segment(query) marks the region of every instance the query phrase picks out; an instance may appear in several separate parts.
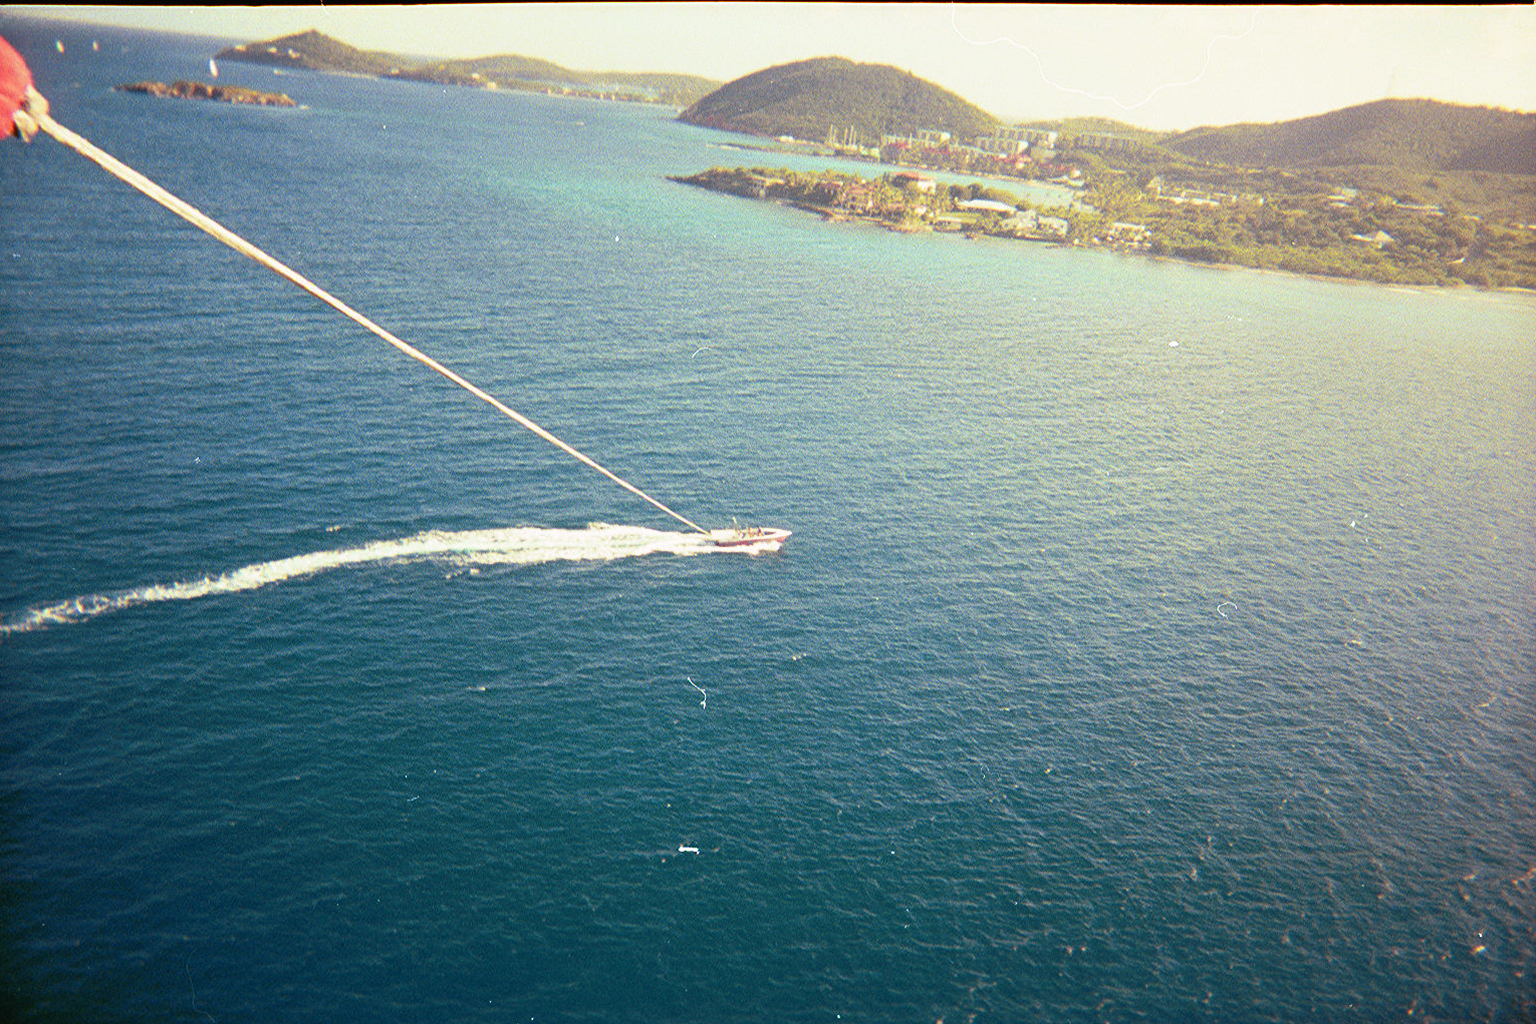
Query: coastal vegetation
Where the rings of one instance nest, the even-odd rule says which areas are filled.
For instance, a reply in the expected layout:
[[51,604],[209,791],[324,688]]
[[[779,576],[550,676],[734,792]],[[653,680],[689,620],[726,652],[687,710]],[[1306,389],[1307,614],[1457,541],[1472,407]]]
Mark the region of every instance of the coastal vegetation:
[[771,200],[816,213],[830,220],[861,220],[899,231],[934,230],[1042,241],[1065,242],[1072,236],[1072,210],[1033,205],[1006,190],[973,183],[965,185],[941,184],[926,176],[898,171],[872,178],[832,171],[809,173],[780,168],[713,168],[688,176],[674,176],[670,181],[747,198]]
[[1153,254],[1197,261],[1414,285],[1470,284],[1489,287],[1536,287],[1536,233],[1526,227],[1495,224],[1456,208],[1404,203],[1388,195],[1349,189],[1294,189],[1218,194],[1196,190],[1139,187],[1134,181],[1107,179],[1090,188],[1085,196],[1098,213],[1093,223],[1084,223],[1090,241],[1097,241],[1115,224],[1136,224],[1142,248]]
[[1128,180],[1113,180],[1086,193],[1090,201],[1055,207],[1032,203],[1001,187],[943,184],[923,175],[897,171],[869,179],[845,173],[738,167],[714,168],[673,181],[734,195],[780,202],[839,220],[860,219],[899,231],[949,230],[966,234],[1117,249],[1185,260],[1401,284],[1536,288],[1536,231],[1488,224],[1458,212],[1427,213],[1381,196],[1343,196],[1338,193],[1228,196],[1205,198],[1150,192]]
[[418,62],[396,54],[359,50],[314,30],[224,49],[214,56],[219,59],[321,71],[346,73],[477,88],[543,92],[684,106],[715,89],[721,83],[701,76],[664,73],[574,70],[539,58],[508,54],[457,60]]

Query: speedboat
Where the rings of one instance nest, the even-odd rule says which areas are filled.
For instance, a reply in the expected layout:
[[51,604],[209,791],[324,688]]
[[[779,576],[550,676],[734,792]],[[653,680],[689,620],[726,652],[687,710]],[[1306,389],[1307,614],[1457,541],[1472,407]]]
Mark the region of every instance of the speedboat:
[[789,529],[762,527],[737,527],[728,529],[718,529],[709,531],[708,536],[717,547],[738,547],[770,543],[781,543],[792,535]]

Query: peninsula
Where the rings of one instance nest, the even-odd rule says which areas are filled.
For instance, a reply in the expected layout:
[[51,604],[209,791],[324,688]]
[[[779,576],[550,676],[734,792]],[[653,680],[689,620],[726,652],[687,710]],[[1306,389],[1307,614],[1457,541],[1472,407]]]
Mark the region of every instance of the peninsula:
[[717,167],[688,176],[673,176],[669,181],[746,198],[772,201],[817,214],[830,221],[860,221],[898,232],[947,231],[973,237],[986,236],[1064,244],[1073,238],[1073,213],[1070,209],[1038,208],[1005,191],[976,184],[946,186],[923,174],[906,171],[890,173],[871,179],[839,172],[806,173],[783,169]]
[[119,91],[145,94],[161,98],[176,98],[209,100],[237,104],[288,107],[296,107],[295,101],[285,94],[263,92],[239,87],[210,85],[205,83],[180,80],[172,83],[146,81],[119,85],[115,88]]
[[[1536,288],[1536,268],[1529,227],[1488,225],[1478,219],[1352,194],[1315,197],[1211,196],[1186,190],[1165,190],[1144,199],[1109,192],[1113,206],[1099,207],[1075,198],[1065,207],[1040,206],[1000,188],[978,184],[944,184],[919,171],[893,171],[872,179],[834,171],[807,172],[778,168],[715,168],[670,180],[698,188],[795,207],[834,221],[861,221],[899,232],[950,231],[969,238],[988,237],[1111,249],[1196,262],[1400,284]],[[1121,219],[1115,213],[1130,208],[1141,214],[1138,220]]]

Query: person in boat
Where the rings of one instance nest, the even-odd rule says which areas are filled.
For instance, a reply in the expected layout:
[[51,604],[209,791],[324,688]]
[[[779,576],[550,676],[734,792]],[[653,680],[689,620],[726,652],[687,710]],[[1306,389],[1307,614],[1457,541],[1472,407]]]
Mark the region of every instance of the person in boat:
[[18,136],[29,142],[39,129],[37,117],[47,113],[47,101],[36,91],[31,72],[25,61],[4,37],[0,37],[0,126],[4,127],[6,136]]

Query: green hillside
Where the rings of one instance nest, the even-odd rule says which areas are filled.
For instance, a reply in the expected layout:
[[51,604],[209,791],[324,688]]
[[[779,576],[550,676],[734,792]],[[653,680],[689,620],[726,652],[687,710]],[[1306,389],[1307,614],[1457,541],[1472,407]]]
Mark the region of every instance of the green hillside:
[[313,30],[269,40],[226,48],[215,55],[217,59],[322,71],[335,71],[358,74],[385,75],[409,62],[396,55],[360,50]]
[[1462,106],[1428,100],[1388,99],[1287,122],[1200,128],[1164,139],[1165,147],[1189,157],[1243,167],[1337,167],[1351,165],[1389,166],[1405,172],[1478,171],[1508,174],[1536,174],[1536,115],[1484,107]]
[[729,83],[690,106],[680,117],[682,121],[707,127],[773,137],[786,135],[820,141],[832,130],[840,134],[851,127],[865,146],[877,144],[882,134],[910,134],[919,129],[945,130],[963,141],[992,132],[997,122],[992,116],[953,93],[902,70],[887,65],[861,64],[841,57],[825,57],[767,68]]

